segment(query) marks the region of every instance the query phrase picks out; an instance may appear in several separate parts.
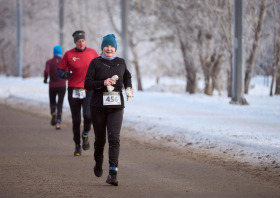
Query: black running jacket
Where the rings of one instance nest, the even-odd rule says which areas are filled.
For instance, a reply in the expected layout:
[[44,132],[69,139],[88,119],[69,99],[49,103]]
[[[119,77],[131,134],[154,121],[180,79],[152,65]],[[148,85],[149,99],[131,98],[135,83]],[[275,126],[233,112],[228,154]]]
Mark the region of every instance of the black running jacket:
[[[107,60],[100,57],[96,57],[98,58],[93,59],[89,65],[86,75],[85,79],[84,86],[86,90],[93,90],[92,98],[90,105],[92,106],[96,106],[108,108],[124,108],[124,100],[122,92],[122,88],[132,87],[131,79],[131,75],[126,66],[124,59],[117,57],[112,60]],[[111,77],[117,74],[119,78],[113,86],[115,92],[120,92],[121,101],[121,105],[103,105],[103,92],[108,92],[107,88],[108,87],[104,85],[104,81],[108,78],[113,78]]]

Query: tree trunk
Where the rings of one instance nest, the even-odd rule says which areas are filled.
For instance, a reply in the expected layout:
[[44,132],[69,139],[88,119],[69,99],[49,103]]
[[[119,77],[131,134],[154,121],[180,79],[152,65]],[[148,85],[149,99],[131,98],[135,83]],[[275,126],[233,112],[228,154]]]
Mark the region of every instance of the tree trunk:
[[270,90],[270,96],[273,96],[273,92],[274,80],[275,80],[274,77],[275,79],[274,74],[272,74],[272,80]]
[[[203,71],[205,84],[204,91],[205,94],[211,96],[212,96],[213,89],[212,82],[212,73],[211,75],[213,65],[211,61],[207,58],[205,58],[202,62],[202,58],[201,61],[201,63]],[[208,57],[210,56],[205,56]],[[207,59],[209,60],[206,60]]]
[[137,76],[137,87],[139,91],[143,91],[142,85],[141,76],[139,68],[139,65],[138,61],[135,60],[134,62]]
[[133,60],[135,61],[133,61],[135,68],[137,79],[137,87],[139,91],[143,91],[141,77],[140,68],[139,70],[139,65],[138,56],[136,52],[136,46],[130,42],[130,45],[134,59]]
[[213,54],[212,56],[212,60],[210,61],[213,61],[213,67],[212,76],[213,74],[212,81],[212,96],[213,94],[214,89],[217,89],[219,93],[219,95],[221,95],[220,88],[221,90],[220,83],[220,75],[221,67],[224,55],[222,54],[221,54],[217,56],[215,55],[217,54]]
[[197,84],[196,77],[196,72],[191,70],[190,70],[188,71],[187,72],[187,81],[186,92],[190,93],[191,94],[195,94],[196,92],[196,82]]
[[5,69],[4,62],[2,58],[2,54],[0,50],[0,74],[5,74]]
[[221,68],[222,61],[223,57],[223,55],[219,55],[217,56],[214,52],[211,56],[210,61],[209,59],[210,55],[207,55],[205,59],[204,60],[202,56],[200,56],[200,59],[204,75],[205,82],[205,86],[204,93],[207,95],[212,96],[215,86],[215,82],[217,82]]
[[228,97],[230,97],[231,99],[232,95],[232,63],[233,65],[232,60],[233,62],[232,58],[233,60],[232,51],[230,55],[230,61],[229,59],[230,63],[230,69],[227,71],[228,77],[227,85]]
[[[279,33],[278,35],[279,29],[279,23],[277,19],[277,11],[278,13],[277,5],[275,5],[273,10],[274,12],[274,35],[273,39],[274,47],[274,57],[272,69],[272,79],[270,89],[270,96],[273,96],[273,90],[275,78],[275,70],[277,67],[279,63],[279,56],[278,58],[279,50]],[[276,3],[275,0],[274,3]]]
[[162,67],[161,62],[161,51],[160,51],[158,56],[157,63],[157,73],[156,80],[156,84],[158,84],[160,79]]
[[230,99],[232,96],[232,67],[231,69],[227,71],[227,91],[228,93],[227,94]]
[[262,0],[261,6],[260,7],[260,11],[258,23],[257,28],[255,34],[255,39],[253,44],[253,48],[248,60],[246,62],[246,67],[247,65],[245,76],[245,81],[244,85],[245,87],[245,91],[244,89],[245,94],[248,94],[250,81],[251,80],[253,69],[254,71],[255,61],[256,57],[259,43],[261,36],[262,29],[265,15],[266,5],[266,0]]
[[214,89],[217,89],[220,97],[222,95],[221,92],[223,87],[222,86],[220,74],[220,72],[217,77],[215,77],[213,84],[214,85]]
[[[278,70],[278,75],[276,79],[276,88],[275,88],[275,95],[280,95],[280,75],[279,75],[279,70]],[[279,68],[278,68],[279,69]]]
[[213,94],[213,80],[211,75],[206,75],[205,78],[205,89],[204,93],[209,96],[212,96]]
[[190,92],[188,93],[193,94],[196,92],[196,82],[197,84],[196,75],[196,71],[191,60],[188,58],[187,49],[187,43],[185,47],[185,45],[180,35],[179,31],[178,29],[178,33],[180,42],[180,46],[184,62],[184,64],[187,74],[186,76],[187,78],[186,92]]

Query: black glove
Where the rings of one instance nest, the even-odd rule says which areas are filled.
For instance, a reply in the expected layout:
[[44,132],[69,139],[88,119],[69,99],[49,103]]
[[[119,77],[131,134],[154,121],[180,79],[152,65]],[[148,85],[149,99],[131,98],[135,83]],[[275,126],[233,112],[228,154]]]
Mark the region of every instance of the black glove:
[[46,85],[47,83],[48,75],[49,74],[44,72],[44,81],[43,81]]
[[71,72],[65,72],[61,75],[63,79],[68,79],[74,74]]

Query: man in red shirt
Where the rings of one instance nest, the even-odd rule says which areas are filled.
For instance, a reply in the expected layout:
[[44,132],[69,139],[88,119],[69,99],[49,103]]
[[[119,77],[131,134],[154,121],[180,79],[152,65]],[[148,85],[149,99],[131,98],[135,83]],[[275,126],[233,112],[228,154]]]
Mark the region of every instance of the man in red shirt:
[[[56,129],[60,129],[61,118],[62,116],[63,103],[66,90],[66,81],[65,79],[61,79],[57,74],[57,69],[60,62],[61,61],[62,49],[60,46],[55,46],[53,50],[54,55],[52,59],[50,59],[46,62],[44,74],[44,83],[48,84],[47,83],[48,76],[50,76],[49,85],[49,93],[50,107],[50,111],[52,116],[51,121],[51,125],[56,126]],[[58,96],[58,100],[56,103],[56,96]],[[57,108],[57,113],[56,111]]]
[[[81,156],[81,135],[83,141],[82,146],[83,150],[88,150],[90,146],[88,139],[88,135],[91,128],[91,120],[90,109],[89,105],[91,100],[92,90],[88,91],[84,89],[84,82],[88,67],[92,59],[93,59],[99,56],[95,49],[90,48],[86,47],[85,32],[80,30],[73,32],[74,42],[76,47],[66,52],[63,57],[57,69],[57,73],[61,78],[68,79],[68,99],[71,111],[72,116],[73,130],[73,139],[75,143],[75,149],[74,156]],[[81,120],[81,106],[83,109],[84,127],[82,135],[80,131]]]

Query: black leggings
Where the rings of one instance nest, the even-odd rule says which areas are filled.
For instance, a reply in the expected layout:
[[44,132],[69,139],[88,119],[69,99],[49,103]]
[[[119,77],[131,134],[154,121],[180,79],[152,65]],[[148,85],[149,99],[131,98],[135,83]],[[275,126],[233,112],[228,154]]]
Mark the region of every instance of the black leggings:
[[81,144],[81,135],[80,131],[81,119],[81,108],[83,108],[83,113],[84,129],[82,129],[86,132],[89,132],[91,128],[91,121],[90,106],[89,106],[91,98],[92,92],[93,91],[86,91],[86,98],[83,99],[75,98],[72,97],[73,89],[74,88],[68,87],[68,98],[69,104],[71,111],[72,116],[72,120],[73,128],[72,126],[73,132],[73,139],[76,145],[77,144]]
[[[49,95],[50,107],[50,111],[51,115],[55,112],[57,108],[57,120],[61,121],[62,115],[63,103],[66,90],[66,87],[50,87],[49,90]],[[58,96],[58,100],[56,103],[56,96]]]
[[110,167],[113,166],[118,167],[118,162],[120,143],[120,138],[119,140],[123,117],[123,109],[119,109],[107,108],[91,106],[91,111],[93,127],[95,135],[95,139],[94,146],[95,149],[94,154],[94,158],[96,162],[103,162],[103,157],[104,148],[106,141],[106,127],[107,129],[107,133],[109,145],[109,163]]

